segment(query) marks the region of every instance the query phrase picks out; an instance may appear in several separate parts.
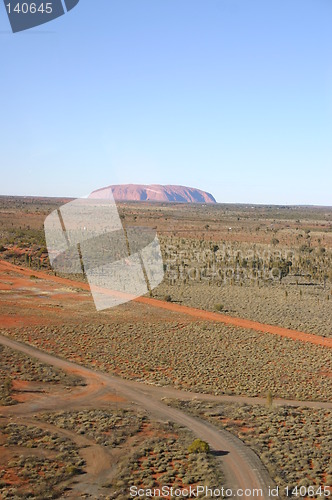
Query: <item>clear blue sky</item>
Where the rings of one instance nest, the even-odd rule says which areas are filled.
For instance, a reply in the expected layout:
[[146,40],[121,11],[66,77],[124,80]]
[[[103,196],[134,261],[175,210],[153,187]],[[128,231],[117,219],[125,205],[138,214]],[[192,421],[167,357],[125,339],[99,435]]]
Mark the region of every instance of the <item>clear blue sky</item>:
[[209,191],[221,202],[332,205],[332,1],[326,0],[81,0],[77,7],[63,17],[36,29],[12,35],[4,6],[0,4],[1,110],[0,158],[1,172],[0,194],[21,195],[82,196],[95,189],[114,183],[151,183],[188,185]]

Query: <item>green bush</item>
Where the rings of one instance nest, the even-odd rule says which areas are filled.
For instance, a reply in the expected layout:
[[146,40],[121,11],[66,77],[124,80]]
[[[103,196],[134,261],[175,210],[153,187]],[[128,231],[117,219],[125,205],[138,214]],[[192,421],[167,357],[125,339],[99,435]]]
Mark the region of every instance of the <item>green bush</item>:
[[188,452],[191,453],[208,453],[210,450],[210,448],[208,444],[200,439],[195,439],[192,444],[188,447]]

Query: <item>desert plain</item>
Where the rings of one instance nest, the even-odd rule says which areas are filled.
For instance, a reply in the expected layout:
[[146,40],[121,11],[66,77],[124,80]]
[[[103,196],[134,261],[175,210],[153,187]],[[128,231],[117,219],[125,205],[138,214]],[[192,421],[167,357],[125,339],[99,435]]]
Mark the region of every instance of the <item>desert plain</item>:
[[[167,485],[182,489],[202,485],[263,491],[261,498],[269,498],[267,489],[279,486],[279,498],[286,498],[287,486],[293,498],[325,498],[332,495],[331,425],[332,397],[332,207],[306,207],[124,202],[117,204],[123,226],[151,227],[158,233],[164,264],[164,281],[145,296],[111,309],[97,312],[85,276],[54,273],[49,263],[43,227],[46,216],[69,199],[0,197],[0,498],[75,498],[130,499],[130,487],[155,488]],[[209,447],[192,447],[196,439]]]

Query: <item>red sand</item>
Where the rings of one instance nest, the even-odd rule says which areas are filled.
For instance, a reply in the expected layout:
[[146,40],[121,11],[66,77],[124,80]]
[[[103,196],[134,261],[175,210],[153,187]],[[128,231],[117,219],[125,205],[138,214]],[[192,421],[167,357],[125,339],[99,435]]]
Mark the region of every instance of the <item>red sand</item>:
[[[138,297],[133,301],[153,307],[160,308],[208,321],[220,322],[224,324],[246,329],[251,329],[259,332],[273,334],[299,341],[306,342],[320,346],[332,348],[332,339],[272,325],[256,322],[251,320],[238,318],[185,306],[158,300],[146,297]],[[14,265],[4,261],[0,260],[0,273],[5,275],[8,280],[8,273],[16,273],[22,276],[29,276],[33,275],[41,279],[71,287],[91,291],[88,284],[52,275],[42,271],[31,270]],[[19,317],[19,321],[25,320],[25,317]]]

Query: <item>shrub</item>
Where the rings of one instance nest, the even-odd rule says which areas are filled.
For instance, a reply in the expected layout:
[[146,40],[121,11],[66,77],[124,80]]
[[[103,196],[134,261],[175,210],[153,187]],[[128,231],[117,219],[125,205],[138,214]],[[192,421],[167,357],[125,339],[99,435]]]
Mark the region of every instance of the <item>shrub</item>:
[[192,444],[188,447],[188,452],[191,453],[208,453],[210,450],[210,448],[208,444],[200,439],[195,439]]

